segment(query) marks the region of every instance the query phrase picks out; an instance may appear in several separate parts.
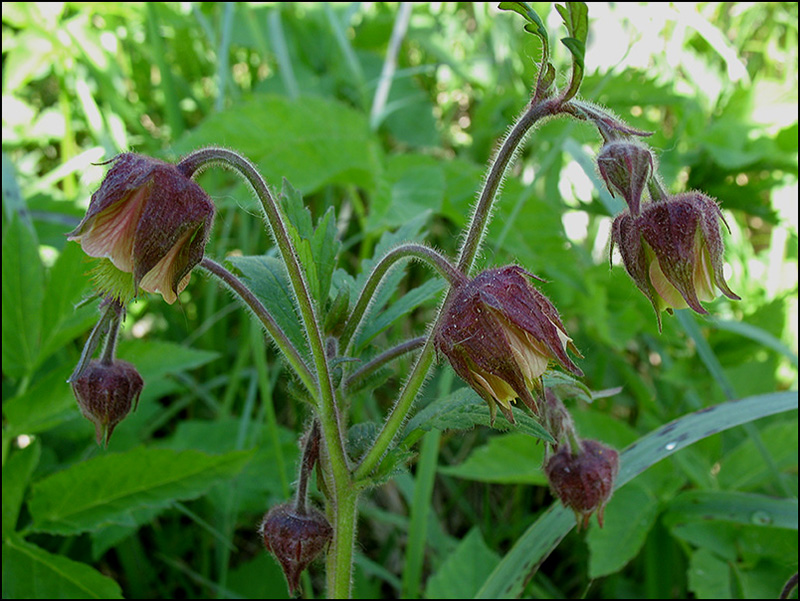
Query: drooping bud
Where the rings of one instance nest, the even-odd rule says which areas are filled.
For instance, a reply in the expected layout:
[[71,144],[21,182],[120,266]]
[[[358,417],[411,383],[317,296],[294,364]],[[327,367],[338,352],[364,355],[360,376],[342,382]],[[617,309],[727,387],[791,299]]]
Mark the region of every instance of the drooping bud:
[[88,363],[79,376],[70,382],[82,414],[95,424],[97,443],[106,446],[117,424],[126,417],[133,407],[138,406],[138,401],[144,382],[136,369],[131,363],[116,359],[109,363],[97,360],[93,360]]
[[102,294],[115,297],[124,303],[137,293],[139,288],[162,295],[166,302],[172,304],[188,283],[191,270],[201,261],[214,218],[214,205],[203,189],[175,165],[134,153],[124,153],[113,159],[114,163],[100,187],[93,195],[86,216],[67,239],[79,242],[86,253],[102,260],[95,272],[96,284]]
[[600,173],[612,195],[616,192],[622,195],[630,209],[631,215],[638,216],[641,202],[641,197],[653,172],[653,156],[649,149],[635,142],[620,140],[603,145],[597,158],[597,162]]
[[555,308],[549,300],[528,282],[528,277],[536,277],[517,266],[486,270],[471,280],[453,287],[451,299],[445,308],[434,339],[436,349],[447,357],[454,370],[488,403],[493,422],[498,404],[508,421],[514,422],[510,404],[518,397],[534,412],[538,414],[538,406],[530,390],[542,391],[541,378],[551,360],[578,376],[583,374],[567,355],[567,348],[579,354],[568,335]]
[[580,442],[580,449],[574,455],[569,444],[562,445],[546,464],[545,472],[552,489],[566,507],[572,509],[575,513],[579,528],[587,526],[591,514],[597,512],[598,523],[602,528],[604,508],[613,493],[614,482],[618,471],[619,457],[616,451],[597,441],[587,439]]
[[708,314],[699,301],[712,301],[717,295],[716,288],[733,301],[741,299],[729,289],[723,274],[724,245],[722,240],[720,220],[725,224],[724,217],[715,201],[699,192],[689,192],[669,197],[663,201],[646,204],[637,218],[626,212],[616,217],[612,227],[612,246],[619,246],[625,268],[637,286],[651,301],[658,317],[660,330],[660,311],[689,307],[698,313]]
[[303,511],[298,510],[293,503],[285,503],[272,508],[264,517],[259,530],[266,547],[277,559],[287,580],[290,593],[294,595],[299,586],[300,575],[327,547],[332,538],[333,530],[323,513],[311,506]]

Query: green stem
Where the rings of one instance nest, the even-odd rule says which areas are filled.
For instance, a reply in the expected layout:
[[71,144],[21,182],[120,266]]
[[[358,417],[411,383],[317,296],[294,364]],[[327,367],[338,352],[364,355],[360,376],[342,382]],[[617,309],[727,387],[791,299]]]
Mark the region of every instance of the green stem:
[[[355,508],[357,493],[352,481],[342,433],[347,424],[340,424],[330,372],[320,327],[302,267],[289,237],[280,211],[264,179],[252,163],[234,151],[217,147],[209,147],[191,153],[178,164],[178,168],[188,177],[192,177],[207,166],[216,165],[232,169],[244,178],[253,189],[260,202],[276,244],[286,267],[295,295],[315,364],[318,393],[315,397],[328,459],[329,474],[333,480],[331,506],[335,514],[335,522],[351,529],[346,533],[335,532],[331,552],[334,562],[329,564],[329,578],[333,578],[339,586],[328,589],[328,594],[334,596],[349,596],[352,567],[352,556],[355,533],[355,518],[339,516],[340,511],[348,507],[344,500],[350,500],[350,504]],[[349,545],[348,549],[340,548],[340,545]],[[346,588],[342,589],[342,583],[346,583]]]
[[94,352],[109,329],[117,313],[117,309],[112,300],[105,305],[105,308],[101,302],[102,313],[100,318],[90,334],[83,348],[78,363],[67,381],[68,383],[77,380],[81,375],[88,365]]
[[239,296],[242,301],[251,309],[275,342],[288,362],[311,394],[315,394],[317,386],[313,375],[300,354],[266,308],[242,281],[223,266],[205,256],[199,265],[219,279],[230,289]]
[[[496,196],[503,178],[518,148],[531,128],[541,119],[558,114],[561,110],[561,105],[555,99],[548,99],[528,107],[513,127],[505,139],[492,164],[477,204],[471,218],[468,232],[460,252],[457,268],[460,273],[469,273],[485,233]],[[354,473],[355,482],[368,478],[389,448],[398,432],[403,425],[416,397],[426,378],[434,357],[433,335],[436,331],[443,312],[441,308],[426,342],[411,373],[381,430]],[[448,293],[441,306],[445,307],[451,294]]]
[[449,282],[451,286],[465,283],[467,279],[465,275],[454,267],[447,258],[433,249],[421,244],[409,243],[400,245],[386,253],[374,267],[367,280],[339,339],[340,348],[344,350],[346,356],[350,352],[349,347],[353,337],[364,317],[372,299],[382,280],[394,264],[400,260],[407,258],[417,259],[436,269],[439,274]]
[[422,347],[426,340],[426,336],[420,336],[402,343],[383,352],[361,367],[346,379],[344,383],[344,389],[346,392],[359,384],[364,379],[389,362],[407,353],[418,349]]

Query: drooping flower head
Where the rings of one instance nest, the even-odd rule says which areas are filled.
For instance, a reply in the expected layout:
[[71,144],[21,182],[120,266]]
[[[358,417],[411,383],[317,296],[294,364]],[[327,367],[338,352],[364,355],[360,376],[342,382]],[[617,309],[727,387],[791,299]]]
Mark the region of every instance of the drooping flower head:
[[627,211],[617,216],[613,224],[611,250],[618,245],[626,269],[636,285],[653,304],[661,327],[660,312],[689,307],[698,313],[708,314],[700,302],[713,300],[717,295],[716,288],[733,301],[741,299],[729,289],[723,274],[724,247],[721,234],[721,222],[725,224],[724,217],[715,201],[699,192],[687,192],[656,202],[645,203],[639,216],[633,216]]
[[574,452],[569,444],[561,445],[545,466],[545,473],[552,489],[566,507],[572,509],[575,513],[579,528],[588,526],[589,517],[596,512],[598,523],[602,528],[604,508],[611,496],[619,465],[619,457],[616,451],[597,441],[586,439],[579,442],[580,447]]
[[95,272],[95,280],[100,292],[126,302],[140,289],[161,294],[171,305],[188,283],[191,270],[201,261],[214,218],[214,205],[203,189],[175,165],[134,153],[124,153],[113,159],[114,163],[100,187],[93,195],[85,217],[67,239],[79,242],[87,255],[102,259]]
[[617,140],[606,144],[602,147],[597,158],[598,169],[611,194],[620,193],[629,206],[632,215],[638,215],[641,201],[641,197],[654,170],[654,161],[652,152],[639,143],[626,140]]
[[142,377],[131,363],[116,359],[110,362],[95,360],[90,361],[81,374],[70,382],[82,414],[95,424],[97,443],[107,446],[114,429],[129,413],[134,405],[138,405],[138,400],[144,384]]
[[528,278],[534,276],[517,265],[483,271],[473,279],[454,287],[434,339],[436,349],[447,357],[454,370],[488,403],[493,421],[498,405],[507,419],[513,423],[511,404],[518,397],[534,412],[538,413],[537,402],[530,390],[542,391],[541,378],[551,360],[577,375],[583,374],[567,355],[567,349],[577,352],[552,303],[529,283]]
[[299,587],[300,576],[310,563],[326,549],[332,538],[333,530],[326,517],[317,509],[310,507],[301,511],[292,503],[285,503],[274,507],[265,515],[259,529],[266,548],[276,557],[285,575],[290,593],[294,594]]

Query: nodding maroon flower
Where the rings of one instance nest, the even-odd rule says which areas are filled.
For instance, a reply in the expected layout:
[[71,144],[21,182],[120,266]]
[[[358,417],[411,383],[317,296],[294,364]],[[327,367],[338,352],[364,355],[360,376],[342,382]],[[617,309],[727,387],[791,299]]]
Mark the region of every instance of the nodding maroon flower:
[[698,313],[708,314],[700,302],[713,300],[717,295],[716,288],[731,300],[741,299],[729,289],[723,274],[724,245],[722,240],[720,221],[728,227],[716,202],[700,192],[688,192],[644,205],[639,217],[627,212],[618,215],[613,224],[611,250],[618,245],[626,269],[636,285],[652,303],[658,318],[659,330],[661,326],[660,312],[689,307]]
[[107,444],[115,428],[128,414],[134,404],[138,406],[138,401],[144,382],[136,369],[131,363],[116,359],[109,363],[98,360],[91,360],[76,379],[71,380],[71,385],[82,414],[95,424],[97,444]]
[[580,449],[574,455],[569,444],[562,444],[555,454],[551,456],[546,465],[545,472],[552,489],[564,505],[575,512],[579,528],[587,526],[591,514],[597,512],[597,522],[602,528],[604,508],[611,496],[618,469],[618,452],[597,441],[587,439],[580,441]]
[[326,549],[332,538],[333,530],[325,516],[318,510],[310,507],[302,511],[295,507],[295,503],[285,503],[274,507],[265,515],[259,529],[266,547],[276,558],[280,564],[286,578],[292,596],[299,587],[299,576],[318,555]]
[[101,292],[125,302],[135,295],[139,288],[162,295],[166,302],[172,304],[188,283],[191,271],[202,259],[214,217],[214,205],[203,189],[175,165],[134,153],[124,153],[113,159],[113,165],[100,187],[93,195],[85,217],[67,239],[79,242],[86,254],[103,260],[95,272],[97,285]]
[[642,195],[653,172],[654,162],[652,152],[640,144],[629,141],[617,140],[606,144],[602,147],[597,158],[598,169],[609,190],[613,194],[617,192],[622,195],[629,207],[632,215],[638,215]]
[[514,422],[510,404],[519,397],[534,413],[538,413],[537,402],[531,394],[531,387],[540,395],[542,390],[541,377],[552,360],[576,375],[583,374],[567,355],[567,348],[578,354],[552,303],[529,283],[528,278],[535,277],[517,265],[483,271],[472,280],[454,287],[434,339],[436,349],[447,357],[454,370],[488,403],[493,422],[498,404],[508,421]]

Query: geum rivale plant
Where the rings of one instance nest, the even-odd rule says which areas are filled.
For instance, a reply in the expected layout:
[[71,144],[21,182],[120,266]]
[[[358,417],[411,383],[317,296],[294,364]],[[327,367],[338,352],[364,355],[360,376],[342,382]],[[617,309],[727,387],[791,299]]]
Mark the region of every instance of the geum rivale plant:
[[[599,524],[623,468],[619,453],[602,442],[580,437],[561,397],[592,395],[581,382],[580,354],[533,265],[497,265],[478,273],[472,272],[504,178],[520,145],[541,122],[558,116],[594,124],[603,140],[596,165],[610,192],[623,198],[629,208],[614,220],[612,238],[633,281],[653,305],[660,327],[662,311],[686,307],[705,314],[701,301],[713,300],[718,290],[731,299],[739,298],[728,288],[722,271],[724,218],[716,202],[699,191],[670,194],[658,177],[654,153],[642,141],[648,134],[631,127],[607,110],[579,99],[588,24],[586,5],[574,1],[558,7],[569,34],[563,41],[572,55],[572,66],[559,89],[546,30],[538,16],[525,3],[505,2],[499,7],[515,11],[526,20],[525,28],[541,40],[542,54],[529,102],[497,150],[454,260],[421,243],[401,243],[378,258],[359,290],[342,287],[330,298],[320,280],[314,252],[300,252],[298,245],[305,242],[287,207],[298,198],[287,186],[279,203],[255,166],[232,149],[217,147],[200,148],[174,165],[128,152],[113,159],[107,177],[92,198],[86,217],[69,236],[97,261],[91,274],[102,298],[101,317],[70,380],[82,412],[95,424],[98,443],[106,443],[136,400],[143,384],[133,365],[116,358],[116,341],[127,303],[143,291],[161,294],[168,303],[175,302],[196,266],[211,275],[241,299],[264,328],[296,376],[309,409],[295,499],[268,509],[258,530],[267,549],[277,557],[292,592],[298,591],[300,575],[317,557],[326,554],[327,595],[333,598],[350,597],[359,495],[385,481],[409,455],[397,451],[398,436],[437,357],[450,366],[477,393],[472,422],[522,430],[547,444],[543,468],[555,495],[575,514],[580,528],[596,513]],[[193,178],[209,167],[224,167],[242,176],[255,193],[292,290],[307,349],[301,348],[242,277],[203,254],[215,214],[213,202]],[[449,287],[427,336],[387,349],[367,362],[357,355],[354,342],[383,279],[398,262],[412,258],[430,267]],[[350,398],[370,375],[410,351],[417,356],[382,426],[359,451],[348,444]],[[315,508],[308,498],[308,486],[314,470],[326,507]],[[316,248],[335,248],[335,228],[330,228]],[[91,359],[101,345],[100,359]]]

